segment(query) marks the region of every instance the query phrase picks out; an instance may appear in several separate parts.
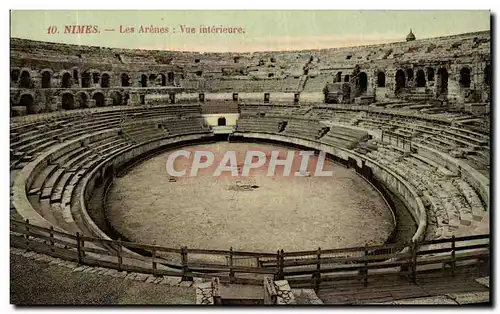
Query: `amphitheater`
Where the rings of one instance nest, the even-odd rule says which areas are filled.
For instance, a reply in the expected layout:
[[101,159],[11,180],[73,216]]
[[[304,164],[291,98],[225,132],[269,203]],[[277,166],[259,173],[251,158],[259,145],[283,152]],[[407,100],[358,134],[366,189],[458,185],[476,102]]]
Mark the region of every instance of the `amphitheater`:
[[[416,40],[411,32],[404,41],[388,44],[319,50],[246,53],[203,53],[120,49],[41,42],[11,37],[10,96],[10,227],[11,253],[85,273],[190,289],[198,304],[343,304],[372,303],[401,304],[400,300],[413,298],[415,303],[446,303],[489,302],[490,248],[489,238],[491,129],[490,120],[491,78],[490,31]],[[164,167],[168,153],[180,148],[193,151],[200,148],[214,152],[260,150],[308,150],[325,153],[334,177],[273,178],[259,172],[247,178],[214,178],[209,175],[178,179],[167,175]]]

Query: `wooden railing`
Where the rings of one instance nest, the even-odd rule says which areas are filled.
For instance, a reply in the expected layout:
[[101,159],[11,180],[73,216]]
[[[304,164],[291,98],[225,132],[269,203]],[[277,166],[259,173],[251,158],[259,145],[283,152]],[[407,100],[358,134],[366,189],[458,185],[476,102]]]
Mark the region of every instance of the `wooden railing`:
[[[478,235],[409,243],[324,250],[319,248],[311,251],[266,253],[249,252],[228,250],[190,249],[186,247],[172,248],[115,240],[108,240],[89,237],[78,234],[74,235],[33,225],[26,221],[11,220],[11,246],[45,254],[84,265],[110,268],[120,271],[146,273],[158,276],[176,276],[189,281],[194,277],[209,278],[218,277],[221,282],[262,285],[264,277],[273,276],[275,280],[287,279],[291,286],[307,286],[319,291],[321,284],[334,281],[351,280],[360,280],[365,286],[379,275],[394,273],[406,275],[412,281],[416,282],[420,268],[433,269],[449,269],[451,277],[459,267],[488,263],[490,251],[489,235]],[[135,250],[139,250],[144,254],[138,254]]]

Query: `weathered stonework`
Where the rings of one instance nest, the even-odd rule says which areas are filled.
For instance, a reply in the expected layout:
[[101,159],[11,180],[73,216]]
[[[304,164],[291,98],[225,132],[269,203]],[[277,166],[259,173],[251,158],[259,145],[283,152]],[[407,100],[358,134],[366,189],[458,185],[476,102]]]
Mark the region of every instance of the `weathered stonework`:
[[[444,104],[485,103],[490,102],[491,68],[490,43],[490,31],[379,45],[291,52],[229,53],[199,53],[118,49],[39,42],[15,38],[11,38],[11,65],[10,78],[12,115],[20,115],[97,106],[145,104],[147,95],[172,95],[193,92],[240,93],[240,101],[245,99],[242,93],[272,93],[288,93],[301,95],[300,101],[327,101],[337,103],[356,103],[355,98],[364,97],[365,101],[396,99],[419,101],[436,101]],[[341,93],[337,93],[340,87],[326,88],[333,83],[342,83]],[[175,102],[175,96],[165,97],[165,102]]]

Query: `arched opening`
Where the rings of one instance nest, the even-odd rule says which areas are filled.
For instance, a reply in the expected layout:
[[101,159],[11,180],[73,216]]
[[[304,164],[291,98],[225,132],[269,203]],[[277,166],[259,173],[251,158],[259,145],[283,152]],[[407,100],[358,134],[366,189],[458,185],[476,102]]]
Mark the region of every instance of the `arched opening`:
[[174,73],[172,72],[168,72],[167,75],[168,81],[169,83],[173,83],[174,81]]
[[203,72],[201,71],[196,71],[195,74],[200,77],[202,76]]
[[444,68],[440,68],[437,73],[438,77],[438,90],[437,88],[438,94],[445,94],[447,93],[448,81],[448,73],[446,69]]
[[87,108],[88,106],[88,97],[86,93],[85,93],[82,92],[77,94],[77,99],[78,107],[81,108]]
[[166,86],[167,84],[167,79],[165,75],[164,74],[160,74],[161,82],[161,86]]
[[113,101],[113,106],[118,106],[123,104],[123,99],[121,93],[115,91],[110,94],[110,97]]
[[68,110],[75,109],[75,102],[74,97],[73,95],[69,93],[66,93],[62,95],[62,107],[63,109]]
[[385,79],[386,81],[385,73],[383,72],[378,72],[377,77],[377,87],[385,87]]
[[349,75],[345,75],[344,80],[344,82],[348,82],[346,83],[350,82],[350,76]]
[[470,88],[471,82],[471,76],[470,69],[466,67],[463,67],[460,71],[460,76],[459,83],[461,87],[466,88]]
[[129,87],[130,85],[130,76],[129,78],[128,74],[124,73],[121,76],[121,86],[124,87]]
[[25,106],[27,111],[27,114],[33,114],[37,113],[36,106],[35,108],[33,96],[29,94],[23,94],[20,98],[19,102],[19,106]]
[[484,83],[488,85],[489,86],[491,86],[491,66],[487,64],[484,70]]
[[20,76],[20,80],[19,85],[20,88],[30,88],[31,86],[31,80],[30,75],[28,71],[23,71]]
[[219,117],[218,120],[218,126],[226,126],[226,118],[224,117]]
[[417,86],[418,87],[425,87],[426,85],[426,81],[425,74],[423,70],[419,70],[418,69],[416,78]]
[[141,77],[141,86],[143,87],[147,87],[147,76],[144,74],[142,74]]
[[73,72],[73,80],[76,82],[78,82],[79,75],[77,74],[79,74],[77,69],[74,69]]
[[406,72],[407,81],[409,82],[413,80],[414,76],[414,72],[413,69],[407,69]]
[[406,76],[404,71],[400,69],[400,70],[397,71],[395,76],[396,86],[396,91],[400,91],[402,89],[406,87]]
[[103,75],[102,73],[101,80],[101,87],[104,88],[109,88],[110,86],[110,78],[109,74],[105,73]]
[[50,88],[51,86],[51,73],[48,71],[44,71],[41,76],[41,88]]
[[71,75],[69,73],[65,72],[62,77],[61,86],[63,88],[70,88],[71,86]]
[[156,78],[157,78],[155,74],[150,74],[149,77],[149,81],[151,84],[149,85],[154,86],[156,85]]
[[18,81],[20,74],[20,70],[18,69],[12,69],[10,73],[10,77],[11,81],[16,82]]
[[337,72],[335,82],[341,82],[341,78],[342,72]]
[[91,83],[91,76],[89,72],[85,72],[83,73],[82,74],[82,80],[81,84],[83,88],[89,88]]
[[367,89],[368,81],[367,74],[364,72],[360,72],[359,75],[359,91],[361,92],[365,92]]
[[427,67],[426,69],[427,73],[427,81],[434,81],[434,75],[435,77],[434,70],[432,67]]
[[105,98],[103,94],[99,92],[96,92],[92,97],[93,100],[95,100],[95,103],[97,107],[101,107],[105,106]]

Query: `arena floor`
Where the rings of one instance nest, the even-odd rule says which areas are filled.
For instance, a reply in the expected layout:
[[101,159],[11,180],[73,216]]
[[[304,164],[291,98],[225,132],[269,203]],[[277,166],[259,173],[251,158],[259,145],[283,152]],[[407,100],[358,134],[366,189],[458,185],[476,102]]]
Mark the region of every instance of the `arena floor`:
[[[141,163],[133,168],[125,175],[116,179],[109,189],[106,200],[107,218],[116,230],[131,241],[177,248],[182,247],[212,249],[229,249],[262,252],[275,252],[279,249],[291,251],[349,247],[354,246],[383,244],[394,228],[392,213],[378,192],[355,172],[327,160],[323,169],[333,171],[333,176],[284,177],[279,171],[275,176],[267,176],[267,162],[262,168],[252,169],[248,177],[232,177],[228,171],[218,178],[213,176],[214,169],[227,150],[236,151],[238,165],[243,166],[245,153],[249,150],[260,150],[270,156],[271,151],[280,149],[282,158],[289,149],[277,145],[220,142],[183,148],[188,151],[203,150],[212,151],[216,155],[214,166],[199,171],[196,177],[177,177],[173,183],[166,169],[167,157],[172,152],[165,152]],[[177,158],[175,165],[176,170],[180,170],[191,164],[189,158]],[[312,158],[308,169],[314,171],[316,158]],[[296,158],[292,170],[300,165],[300,160]]]

